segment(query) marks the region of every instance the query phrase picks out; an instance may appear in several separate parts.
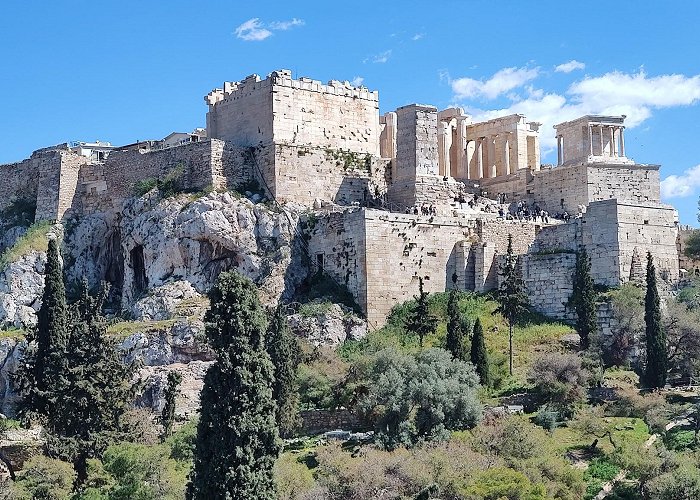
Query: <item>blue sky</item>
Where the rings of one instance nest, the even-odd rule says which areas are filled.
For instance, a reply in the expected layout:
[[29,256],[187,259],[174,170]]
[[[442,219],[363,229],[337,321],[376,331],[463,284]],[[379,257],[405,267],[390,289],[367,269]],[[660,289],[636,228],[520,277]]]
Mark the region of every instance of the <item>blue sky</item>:
[[105,140],[118,144],[163,137],[173,131],[188,131],[205,123],[204,95],[225,80],[238,80],[254,72],[263,75],[280,68],[292,69],[295,77],[306,76],[321,80],[355,80],[380,93],[381,113],[412,102],[433,104],[441,108],[459,104],[478,119],[519,111],[544,124],[541,130],[544,162],[555,162],[553,124],[586,113],[623,113],[627,115],[626,152],[638,162],[662,164],[663,199],[679,208],[682,223],[697,225],[697,200],[700,193],[700,2],[693,0],[659,2],[647,0],[605,2],[519,1],[386,1],[378,2],[160,1],[71,1],[7,0],[0,5],[0,44],[3,48],[0,78],[0,164],[20,160],[38,148],[70,140]]

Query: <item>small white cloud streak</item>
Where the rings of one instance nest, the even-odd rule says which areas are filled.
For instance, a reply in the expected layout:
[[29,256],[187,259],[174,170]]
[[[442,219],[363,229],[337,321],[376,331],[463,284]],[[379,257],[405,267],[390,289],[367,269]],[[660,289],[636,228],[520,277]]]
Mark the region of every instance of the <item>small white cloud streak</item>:
[[660,184],[661,190],[661,195],[663,199],[680,198],[690,196],[695,194],[698,187],[700,187],[700,164],[686,170],[680,175],[671,175],[662,180]]
[[555,67],[555,72],[569,73],[575,70],[582,70],[586,67],[585,63],[575,60],[571,60],[571,61],[561,64]]
[[360,76],[357,76],[352,79],[351,83],[354,87],[358,87],[362,85],[364,80],[364,78]]
[[363,62],[371,61],[373,63],[386,63],[389,59],[391,57],[392,51],[391,49],[385,51],[365,59]]
[[488,99],[493,99],[509,91],[519,87],[536,78],[539,73],[539,68],[529,68],[525,67],[521,68],[509,67],[500,70],[487,80],[478,80],[465,77],[456,79],[451,81],[452,89],[457,99],[474,98],[482,97]]
[[234,33],[236,37],[245,41],[262,41],[273,35],[273,31],[285,31],[298,26],[302,26],[305,24],[304,20],[296,18],[284,21],[275,21],[265,24],[258,18],[251,18],[240,25],[235,29]]
[[272,35],[272,32],[264,27],[259,18],[252,18],[237,27],[234,32],[237,38],[247,41],[261,41]]
[[425,37],[425,33],[417,33],[413,35],[411,39],[413,41],[417,41]]
[[269,24],[270,29],[274,30],[278,30],[285,31],[291,28],[304,25],[305,21],[301,19],[295,18],[290,19],[292,20],[282,21],[274,21]]

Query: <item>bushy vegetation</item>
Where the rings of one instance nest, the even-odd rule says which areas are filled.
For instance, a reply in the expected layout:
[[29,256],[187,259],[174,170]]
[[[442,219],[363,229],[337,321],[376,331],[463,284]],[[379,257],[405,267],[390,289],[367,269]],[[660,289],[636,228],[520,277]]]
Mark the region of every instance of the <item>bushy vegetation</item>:
[[51,223],[46,221],[41,221],[30,225],[25,234],[18,239],[12,247],[6,249],[0,256],[0,271],[7,267],[7,265],[17,260],[21,257],[33,251],[40,252],[46,252],[48,247],[47,238],[47,234],[52,227]]
[[[640,391],[645,357],[631,370],[617,351],[640,345],[644,338],[642,291],[631,284],[605,293],[604,298],[612,301],[614,314],[622,320],[621,335],[609,342],[594,335],[587,350],[570,339],[576,329],[522,310],[513,316],[502,315],[503,307],[493,296],[464,293],[419,294],[414,300],[395,306],[385,327],[371,331],[363,340],[349,340],[337,348],[291,345],[281,313],[265,315],[245,281],[234,278],[212,292],[212,308],[207,316],[207,334],[222,367],[216,378],[208,373],[200,424],[189,423],[162,442],[144,431],[134,431],[130,440],[123,437],[86,460],[87,476],[76,491],[73,464],[43,457],[29,464],[12,489],[14,498],[32,498],[52,490],[59,499],[183,498],[192,464],[196,464],[190,498],[216,496],[212,484],[241,498],[326,499],[412,498],[417,499],[593,499],[605,483],[624,473],[627,481],[616,485],[609,498],[696,498],[699,489],[696,413],[690,396]],[[291,437],[295,433],[297,409],[354,410],[375,433],[373,441],[338,444],[314,437],[288,441],[287,451],[277,456],[276,426]],[[669,337],[668,365],[671,373],[695,374],[700,342],[700,318],[692,302],[670,302],[658,322]],[[312,316],[330,303],[317,301],[303,305],[305,315]],[[504,405],[523,404],[525,415],[511,415]],[[223,464],[237,464],[237,473],[218,476]],[[426,316],[432,323],[419,334],[415,326]],[[688,420],[667,432],[666,424],[680,418]],[[249,406],[229,404],[245,393]],[[161,416],[168,429],[171,414],[172,406]],[[605,388],[601,396],[589,391],[597,384]],[[255,465],[246,450],[259,449]],[[199,425],[199,448],[195,448],[195,426]],[[113,325],[112,334],[131,327]],[[511,376],[508,354],[513,351]]]

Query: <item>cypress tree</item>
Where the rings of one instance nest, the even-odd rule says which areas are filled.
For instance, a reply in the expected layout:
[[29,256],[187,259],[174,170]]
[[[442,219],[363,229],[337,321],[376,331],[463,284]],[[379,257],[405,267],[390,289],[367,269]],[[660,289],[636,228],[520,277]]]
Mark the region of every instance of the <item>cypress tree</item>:
[[471,354],[470,358],[472,363],[475,367],[477,373],[483,386],[488,386],[490,382],[489,368],[488,361],[488,356],[486,348],[483,328],[480,320],[477,316],[474,326],[471,344]]
[[165,403],[161,413],[161,422],[163,427],[163,431],[161,437],[163,441],[171,435],[175,418],[176,400],[177,395],[179,392],[179,387],[182,381],[182,375],[178,372],[173,370],[168,373],[167,384],[164,394]]
[[52,238],[48,240],[47,261],[45,267],[45,280],[41,303],[37,316],[37,326],[28,334],[28,346],[24,353],[23,362],[16,375],[19,391],[23,395],[18,408],[21,415],[26,422],[54,413],[56,398],[53,392],[60,390],[65,381],[62,375],[66,370],[66,360],[64,355],[68,342],[67,311],[66,296],[57,240]]
[[272,500],[276,497],[272,469],[280,450],[277,425],[275,419],[275,404],[272,398],[273,366],[265,349],[266,317],[252,282],[235,272],[226,272],[221,274],[210,292],[211,306],[205,316],[207,340],[217,356],[217,361],[207,370],[201,395],[201,407],[194,454],[194,463],[187,491],[187,498],[198,500],[225,498]]
[[524,284],[520,275],[517,257],[514,253],[512,243],[512,235],[509,233],[507,250],[504,263],[499,272],[502,278],[501,283],[499,287],[497,299],[500,304],[496,311],[504,315],[508,322],[509,328],[509,374],[513,375],[513,327],[518,315],[526,309],[528,302],[524,289]]
[[419,336],[419,344],[422,348],[424,337],[433,333],[437,327],[438,319],[429,313],[428,293],[423,290],[423,278],[419,277],[419,294],[414,297],[416,301],[416,305],[409,314],[405,322],[405,326],[408,331]]
[[596,310],[595,302],[596,296],[593,280],[590,273],[590,260],[584,247],[577,253],[573,292],[571,301],[576,312],[576,325],[580,338],[580,345],[582,349],[587,349],[590,345],[591,336],[595,333],[597,327]]
[[61,375],[66,383],[52,390],[56,400],[54,412],[47,415],[47,454],[73,463],[77,475],[76,484],[80,486],[87,477],[87,459],[99,457],[109,444],[128,438],[130,430],[124,427],[122,419],[125,412],[130,409],[138,388],[133,382],[137,364],[125,361],[117,339],[107,336],[107,322],[101,313],[108,292],[105,285],[95,297],[89,294],[87,284],[83,283],[80,298],[69,309],[70,338],[63,355],[66,360],[66,371]]
[[661,323],[660,300],[657,287],[655,268],[651,253],[647,251],[647,263],[645,309],[646,341],[646,353],[647,361],[645,373],[645,381],[649,387],[660,388],[664,386],[666,382],[668,361],[667,354],[666,336]]
[[447,307],[448,322],[447,323],[446,348],[452,355],[456,359],[466,361],[465,334],[467,330],[467,326],[465,321],[459,310],[459,294],[455,288],[450,289]]
[[296,385],[297,368],[300,361],[300,349],[296,338],[290,331],[283,307],[279,305],[272,314],[266,339],[266,348],[272,362],[274,371],[274,382],[272,388],[272,396],[277,405],[276,417],[281,437],[290,437],[299,426],[300,420],[298,414],[299,397]]

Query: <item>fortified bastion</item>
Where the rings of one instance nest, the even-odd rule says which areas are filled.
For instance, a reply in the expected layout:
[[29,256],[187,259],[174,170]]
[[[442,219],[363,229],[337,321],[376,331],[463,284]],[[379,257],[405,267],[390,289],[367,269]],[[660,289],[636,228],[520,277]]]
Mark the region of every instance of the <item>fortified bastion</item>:
[[607,287],[642,278],[645,252],[653,253],[661,279],[672,285],[679,277],[678,227],[676,210],[660,202],[659,165],[638,164],[625,155],[624,116],[587,116],[555,126],[558,146],[557,166],[541,165],[539,141],[540,125],[516,114],[476,123],[458,107],[440,111],[431,105],[410,104],[380,116],[378,92],[335,80],[325,84],[309,78],[293,78],[290,70],[277,70],[263,79],[254,74],[238,82],[227,82],[205,95],[207,131],[173,141],[144,141],[87,155],[79,148],[64,144],[36,151],[26,161],[0,166],[0,209],[20,198],[37,203],[36,220],[60,221],[97,212],[119,213],[139,183],[149,179],[172,180],[181,190],[238,189],[257,183],[269,197],[282,204],[293,202],[315,212],[312,224],[307,224],[308,251],[313,267],[347,287],[374,327],[383,324],[392,306],[416,294],[420,278],[430,293],[453,288],[483,292],[498,286],[498,262],[511,234],[532,306],[544,314],[569,320],[573,313],[567,308],[577,250],[585,246],[590,256],[594,280]]

